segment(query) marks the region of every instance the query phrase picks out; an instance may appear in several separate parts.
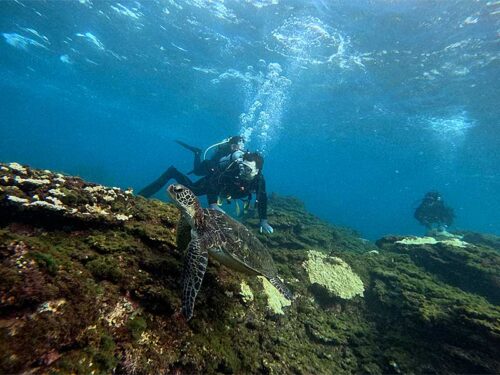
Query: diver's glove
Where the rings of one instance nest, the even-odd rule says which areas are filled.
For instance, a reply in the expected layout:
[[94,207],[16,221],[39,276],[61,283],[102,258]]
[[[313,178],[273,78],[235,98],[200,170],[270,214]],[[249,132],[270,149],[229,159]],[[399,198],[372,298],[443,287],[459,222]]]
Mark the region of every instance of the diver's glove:
[[221,208],[220,207],[217,203],[213,203],[209,205],[209,209],[217,210],[223,213],[225,213],[225,211]]
[[274,230],[268,223],[267,219],[261,219],[260,222],[260,233],[273,233],[274,231]]

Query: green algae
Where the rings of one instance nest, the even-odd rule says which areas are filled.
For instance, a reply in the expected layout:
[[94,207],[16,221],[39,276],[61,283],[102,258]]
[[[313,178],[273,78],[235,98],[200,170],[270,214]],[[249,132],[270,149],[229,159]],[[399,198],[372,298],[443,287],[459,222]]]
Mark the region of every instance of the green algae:
[[86,264],[87,268],[97,280],[108,280],[117,283],[121,281],[124,277],[124,273],[120,267],[119,263],[112,257],[105,257],[101,258],[98,258],[91,261]]
[[147,326],[145,319],[139,316],[135,316],[130,319],[127,324],[127,328],[128,328],[134,340],[137,340],[141,337],[142,333],[146,330]]
[[58,262],[49,254],[42,253],[38,252],[34,252],[30,255],[35,259],[39,266],[46,268],[48,273],[52,275],[55,275],[57,271],[58,267]]
[[413,262],[447,283],[458,287],[466,291],[484,296],[495,305],[500,305],[500,275],[498,271],[500,267],[500,252],[486,247],[468,245],[464,247],[457,247],[445,242],[437,242],[433,244],[421,244],[417,246],[399,246],[400,238],[386,238],[379,241],[381,247],[385,250],[398,253],[408,254]]

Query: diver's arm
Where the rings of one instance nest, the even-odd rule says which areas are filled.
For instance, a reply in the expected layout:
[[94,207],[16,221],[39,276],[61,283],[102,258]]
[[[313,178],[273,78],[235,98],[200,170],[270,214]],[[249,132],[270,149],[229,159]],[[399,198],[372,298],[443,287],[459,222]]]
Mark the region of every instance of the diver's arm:
[[262,221],[267,219],[267,197],[265,180],[263,175],[259,175],[258,178],[256,192],[256,203],[258,210],[259,217]]

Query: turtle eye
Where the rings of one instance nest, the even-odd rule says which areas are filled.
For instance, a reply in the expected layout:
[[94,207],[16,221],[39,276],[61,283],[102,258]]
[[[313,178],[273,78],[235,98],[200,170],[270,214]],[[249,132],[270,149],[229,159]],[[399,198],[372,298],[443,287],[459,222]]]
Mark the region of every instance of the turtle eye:
[[179,186],[175,186],[174,188],[174,192],[178,193],[184,190],[183,189],[183,188]]

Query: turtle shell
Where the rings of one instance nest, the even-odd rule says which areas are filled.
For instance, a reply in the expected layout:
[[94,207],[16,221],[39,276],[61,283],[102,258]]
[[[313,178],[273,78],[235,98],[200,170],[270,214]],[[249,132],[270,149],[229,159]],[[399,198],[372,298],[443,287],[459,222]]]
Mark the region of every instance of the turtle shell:
[[261,274],[265,276],[275,276],[277,273],[272,257],[268,250],[251,231],[247,229],[244,225],[227,215],[219,211],[210,209],[203,209],[205,220],[205,229],[197,232],[210,254],[214,255],[220,252],[222,257],[228,257],[231,262],[222,262],[232,268],[249,273]]

